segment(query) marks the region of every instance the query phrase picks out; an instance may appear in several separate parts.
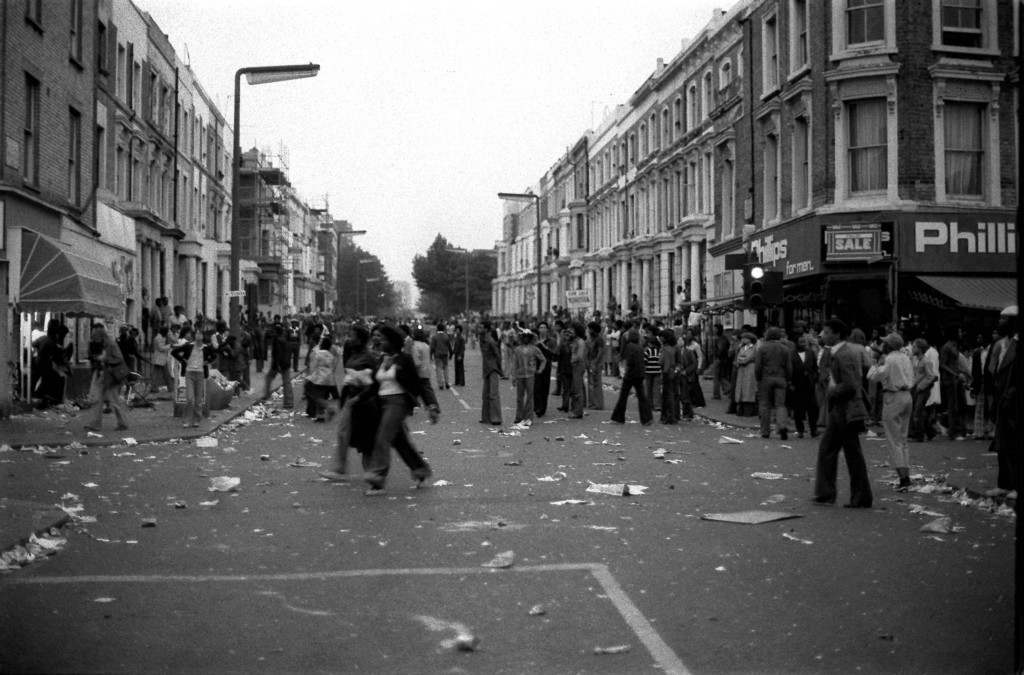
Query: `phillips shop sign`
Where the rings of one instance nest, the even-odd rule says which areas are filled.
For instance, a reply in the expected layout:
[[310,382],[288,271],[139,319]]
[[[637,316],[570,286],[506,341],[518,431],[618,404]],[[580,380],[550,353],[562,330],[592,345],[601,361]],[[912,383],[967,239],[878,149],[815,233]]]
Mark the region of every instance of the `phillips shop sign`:
[[1001,217],[985,214],[972,217],[959,214],[945,218],[928,216],[918,214],[904,222],[901,230],[901,270],[912,272],[933,272],[937,271],[962,272],[1015,273],[1016,227],[1012,216],[1008,213]]

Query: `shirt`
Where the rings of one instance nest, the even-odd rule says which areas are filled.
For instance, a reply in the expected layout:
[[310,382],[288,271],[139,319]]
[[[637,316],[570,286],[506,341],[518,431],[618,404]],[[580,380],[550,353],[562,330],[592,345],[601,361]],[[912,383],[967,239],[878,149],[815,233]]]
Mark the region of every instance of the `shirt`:
[[914,381],[914,369],[908,356],[901,351],[894,351],[885,355],[881,362],[873,365],[869,368],[867,376],[869,381],[881,383],[883,390],[887,392],[896,391],[907,391],[912,388]]
[[644,357],[645,361],[644,372],[648,375],[652,375],[661,373],[661,348],[659,344],[649,342],[644,350]]
[[397,380],[397,366],[392,363],[389,367],[385,368],[383,361],[378,369],[376,378],[379,384],[378,396],[400,395],[405,393],[401,386]]
[[544,367],[546,360],[539,348],[533,344],[528,345],[520,345],[515,347],[513,355],[512,377],[517,378],[529,378],[534,376]]
[[186,364],[186,371],[199,372],[204,372],[203,345],[200,343],[193,343],[193,347]]

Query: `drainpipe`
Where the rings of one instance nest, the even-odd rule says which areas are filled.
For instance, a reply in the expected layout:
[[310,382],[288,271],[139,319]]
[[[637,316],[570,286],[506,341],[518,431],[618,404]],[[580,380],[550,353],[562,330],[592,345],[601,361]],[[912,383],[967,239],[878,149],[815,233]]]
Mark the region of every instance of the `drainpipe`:
[[180,90],[180,85],[179,68],[175,66],[175,83],[174,87],[175,103],[174,130],[174,139],[173,178],[174,194],[172,212],[173,223],[178,226],[179,202],[179,151],[180,129],[180,111],[181,105],[179,96]]

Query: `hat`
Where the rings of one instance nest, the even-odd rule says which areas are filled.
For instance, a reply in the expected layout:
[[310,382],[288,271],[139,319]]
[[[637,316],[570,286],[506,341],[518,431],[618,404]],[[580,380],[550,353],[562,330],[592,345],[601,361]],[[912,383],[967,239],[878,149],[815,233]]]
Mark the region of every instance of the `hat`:
[[529,329],[525,329],[525,328],[520,331],[520,335],[528,335],[532,336],[533,332]]
[[901,336],[896,333],[890,333],[883,338],[883,343],[889,347],[893,351],[898,351],[904,346],[904,342]]

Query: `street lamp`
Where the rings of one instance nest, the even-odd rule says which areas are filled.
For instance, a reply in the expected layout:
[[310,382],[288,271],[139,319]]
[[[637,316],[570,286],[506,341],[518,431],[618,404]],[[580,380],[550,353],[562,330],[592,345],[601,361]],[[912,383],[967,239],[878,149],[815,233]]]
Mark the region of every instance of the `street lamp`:
[[[378,262],[373,258],[364,258],[357,261],[356,278],[356,293],[355,297],[356,303],[356,313],[359,314],[359,281],[361,265],[366,264],[372,264]],[[365,284],[368,283],[364,281],[364,292],[365,290]]]
[[368,313],[368,287],[369,283],[380,281],[380,277],[372,277],[365,279],[364,288],[363,287],[364,313]]
[[232,179],[231,194],[232,200],[231,219],[230,278],[230,302],[229,306],[230,332],[237,336],[240,328],[240,238],[238,230],[238,205],[239,175],[242,159],[240,144],[240,81],[243,74],[250,85],[314,77],[318,74],[320,68],[319,64],[308,64],[248,67],[242,68],[236,71],[234,82]]
[[461,247],[449,247],[445,250],[449,252],[460,253],[464,255],[465,263],[464,277],[465,287],[465,302],[464,313],[468,318],[469,310],[469,267],[470,251]]
[[540,196],[532,193],[513,193],[499,192],[497,196],[501,199],[514,200],[534,200],[536,209],[535,214],[536,219],[535,244],[536,267],[537,281],[536,285],[537,303],[537,311],[538,319],[543,318],[543,301],[541,291],[542,282],[541,277],[541,230],[540,207]]

